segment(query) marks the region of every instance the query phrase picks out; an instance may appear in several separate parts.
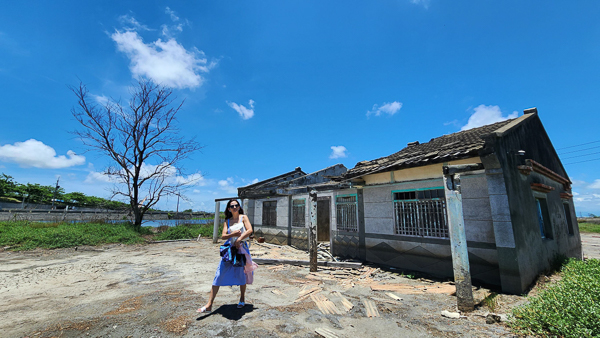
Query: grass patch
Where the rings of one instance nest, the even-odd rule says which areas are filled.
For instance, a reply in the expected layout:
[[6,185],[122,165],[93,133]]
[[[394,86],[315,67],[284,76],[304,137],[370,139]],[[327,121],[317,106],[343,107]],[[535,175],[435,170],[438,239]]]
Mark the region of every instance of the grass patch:
[[498,298],[498,294],[494,292],[492,292],[482,300],[483,304],[491,311],[489,312],[495,312],[498,307],[499,303]]
[[92,246],[109,243],[117,243],[132,244],[144,242],[144,239],[133,228],[130,224],[126,223],[48,223],[21,221],[14,222],[0,222],[0,246],[10,246],[12,250],[31,250],[37,248],[45,248],[49,249],[70,247],[88,245]]
[[[157,240],[166,240],[189,239],[195,239],[200,235],[203,237],[212,237],[213,233],[213,224],[179,224],[179,225],[172,227],[165,231],[156,235],[154,239]],[[221,234],[222,226],[219,226],[219,234]]]
[[600,260],[592,259],[585,261],[570,259],[561,271],[562,279],[543,290],[539,295],[530,298],[528,304],[513,309],[513,320],[508,323],[516,333],[527,335],[571,337],[600,337]]
[[587,233],[600,233],[600,224],[596,223],[579,223],[579,228],[580,232]]

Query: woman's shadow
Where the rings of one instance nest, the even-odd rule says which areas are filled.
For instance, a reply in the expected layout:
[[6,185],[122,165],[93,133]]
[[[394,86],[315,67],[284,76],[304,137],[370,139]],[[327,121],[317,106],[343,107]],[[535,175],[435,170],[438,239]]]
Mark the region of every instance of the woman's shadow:
[[197,321],[202,320],[210,316],[217,314],[221,315],[227,319],[236,321],[242,318],[246,314],[251,312],[255,310],[253,304],[247,304],[241,308],[237,308],[237,304],[228,304],[221,306],[215,310],[205,315],[202,315],[196,319]]

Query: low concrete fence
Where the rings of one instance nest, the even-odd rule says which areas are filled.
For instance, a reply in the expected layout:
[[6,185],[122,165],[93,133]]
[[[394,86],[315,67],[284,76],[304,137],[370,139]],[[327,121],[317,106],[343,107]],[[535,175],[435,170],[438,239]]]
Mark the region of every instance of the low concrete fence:
[[[51,222],[74,221],[108,221],[127,220],[132,219],[133,214],[127,211],[106,211],[52,210],[5,209],[0,211],[0,221],[18,221],[22,220],[33,221],[47,221]],[[212,215],[200,212],[184,213],[156,212],[147,212],[144,217],[145,220],[189,219],[201,217],[211,217]]]

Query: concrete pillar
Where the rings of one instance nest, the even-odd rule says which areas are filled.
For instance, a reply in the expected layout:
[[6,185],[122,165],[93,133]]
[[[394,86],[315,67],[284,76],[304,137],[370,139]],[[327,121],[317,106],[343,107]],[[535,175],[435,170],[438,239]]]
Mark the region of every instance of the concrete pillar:
[[365,261],[367,260],[366,249],[366,235],[364,211],[364,198],[363,189],[357,189],[357,220],[359,243],[359,259]]
[[449,173],[446,166],[444,169],[444,183],[449,232],[451,247],[454,276],[456,288],[457,302],[457,306],[460,311],[474,311],[474,306],[470,269],[466,236],[464,225],[464,221],[462,205],[462,197],[460,189],[460,174]]
[[217,243],[218,241],[219,236],[218,232],[220,220],[220,201],[216,201],[215,204],[214,224],[213,235],[213,243]]
[[308,238],[309,240],[309,250],[310,272],[317,272],[317,242],[316,238],[317,220],[317,193],[314,189],[309,192],[310,217],[309,232]]

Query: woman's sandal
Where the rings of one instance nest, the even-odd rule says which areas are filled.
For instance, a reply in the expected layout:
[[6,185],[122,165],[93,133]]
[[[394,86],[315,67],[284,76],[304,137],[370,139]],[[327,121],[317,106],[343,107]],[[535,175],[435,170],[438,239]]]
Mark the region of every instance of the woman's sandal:
[[202,307],[198,309],[197,312],[200,313],[210,313],[211,311],[212,310],[208,310],[206,307]]
[[238,309],[240,309],[244,307],[245,306],[245,302],[239,302],[237,306]]

